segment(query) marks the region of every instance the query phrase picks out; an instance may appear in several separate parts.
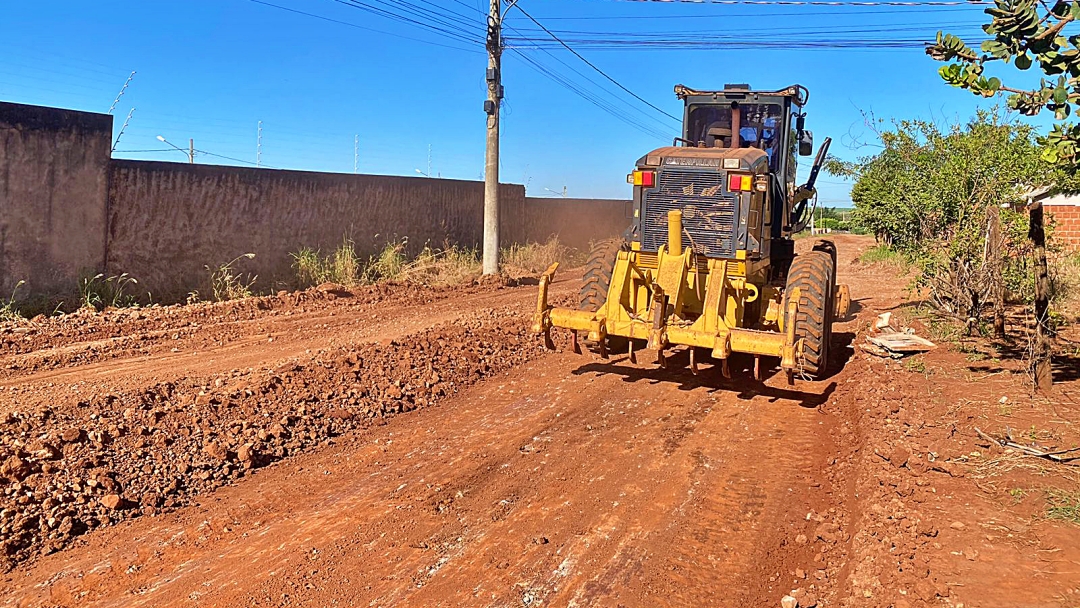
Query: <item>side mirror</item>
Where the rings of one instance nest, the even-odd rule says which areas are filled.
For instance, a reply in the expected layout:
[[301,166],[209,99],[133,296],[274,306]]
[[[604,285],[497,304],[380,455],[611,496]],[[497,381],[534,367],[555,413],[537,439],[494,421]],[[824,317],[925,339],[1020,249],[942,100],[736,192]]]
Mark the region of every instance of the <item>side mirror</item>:
[[798,148],[800,156],[811,156],[814,152],[813,135],[811,131],[804,131],[806,130],[798,132]]

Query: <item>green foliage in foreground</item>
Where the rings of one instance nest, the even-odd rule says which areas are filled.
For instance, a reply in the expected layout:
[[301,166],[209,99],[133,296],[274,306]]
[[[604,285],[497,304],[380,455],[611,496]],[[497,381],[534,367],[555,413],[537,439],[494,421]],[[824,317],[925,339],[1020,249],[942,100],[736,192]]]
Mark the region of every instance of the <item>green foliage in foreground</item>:
[[[1068,26],[1080,18],[1080,1],[1064,0],[1045,2],[1033,0],[995,0],[995,6],[984,10],[988,22],[982,28],[988,38],[981,40],[977,51],[956,35],[938,32],[935,42],[928,45],[926,51],[933,59],[950,63],[940,68],[939,73],[946,83],[984,97],[1006,94],[1008,107],[1029,117],[1044,113],[1052,114],[1055,123],[1051,131],[1038,139],[1042,159],[1060,169],[1065,174],[1075,174],[1080,164],[1080,125],[1067,120],[1080,106],[1080,35],[1069,35]],[[1010,64],[1022,72],[1034,68],[1044,76],[1034,88],[1019,88],[1007,85],[997,76],[988,75],[987,68]],[[999,69],[999,73],[1007,79],[1021,76],[1015,71]]]

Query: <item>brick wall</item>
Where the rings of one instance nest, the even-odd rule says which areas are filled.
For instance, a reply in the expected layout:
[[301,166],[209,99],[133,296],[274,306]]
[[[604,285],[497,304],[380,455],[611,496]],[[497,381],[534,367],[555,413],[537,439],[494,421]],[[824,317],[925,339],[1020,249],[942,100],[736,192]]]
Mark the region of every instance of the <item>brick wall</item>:
[[1057,205],[1044,203],[1044,210],[1053,223],[1052,241],[1059,246],[1070,251],[1080,251],[1080,206],[1074,205]]

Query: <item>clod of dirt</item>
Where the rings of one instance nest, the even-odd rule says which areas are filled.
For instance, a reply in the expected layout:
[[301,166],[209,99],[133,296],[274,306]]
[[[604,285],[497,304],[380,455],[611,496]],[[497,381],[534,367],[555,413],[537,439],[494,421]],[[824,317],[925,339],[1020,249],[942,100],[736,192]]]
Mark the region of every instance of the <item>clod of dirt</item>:
[[110,495],[103,496],[100,501],[105,508],[111,510],[116,510],[124,506],[124,501],[121,496],[114,494],[108,494]]

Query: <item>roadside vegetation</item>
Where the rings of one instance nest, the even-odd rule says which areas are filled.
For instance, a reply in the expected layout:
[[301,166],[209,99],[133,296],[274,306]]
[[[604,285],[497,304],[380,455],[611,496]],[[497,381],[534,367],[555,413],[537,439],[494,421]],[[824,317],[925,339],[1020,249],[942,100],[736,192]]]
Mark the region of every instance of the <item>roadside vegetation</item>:
[[[1019,183],[1050,192],[1080,191],[1080,125],[1070,119],[1080,108],[1080,38],[1066,35],[1067,27],[1080,17],[1080,2],[1065,0],[1052,3],[1018,2],[998,0],[993,8],[984,9],[988,19],[981,29],[986,35],[975,50],[958,36],[939,31],[935,42],[927,45],[926,52],[932,59],[947,63],[937,71],[945,83],[984,98],[1004,96],[1008,108],[1026,116],[1052,116],[1050,131],[1035,136],[1039,173],[1037,181]],[[1034,325],[1029,348],[1032,374],[1037,388],[1046,392],[1052,385],[1053,330],[1050,308],[1052,291],[1046,246],[1046,232],[1041,202],[1029,205],[1028,235],[1032,249],[1033,303]],[[995,334],[1004,337],[1003,317],[995,306]],[[1036,87],[1034,77],[1021,75],[1017,70],[1026,72],[1034,67],[1041,76]]]
[[[135,291],[138,287],[138,280],[127,273],[122,273],[118,275],[108,276],[102,273],[98,273],[91,276],[87,276],[81,279],[79,285],[79,303],[81,307],[100,311],[106,308],[116,308],[136,306],[140,304],[140,295]],[[149,303],[152,294],[146,293],[145,303]]]
[[[213,300],[218,302],[245,298],[253,296],[252,287],[257,280],[258,276],[244,273],[238,269],[238,263],[244,259],[252,259],[256,256],[253,252],[240,255],[227,263],[215,267],[205,266],[206,270],[210,273],[209,280]],[[192,292],[189,296],[188,301],[199,301],[198,292]]]
[[[989,335],[1006,340],[1007,311],[1013,306],[1034,307],[1040,295],[1036,280],[1040,251],[1049,264],[1046,296],[1061,310],[1076,308],[1072,300],[1080,287],[1080,260],[1050,246],[1048,255],[1032,241],[1029,202],[1032,193],[1056,182],[1056,169],[1044,160],[1036,130],[1003,109],[979,111],[966,123],[944,125],[922,120],[898,120],[889,122],[868,116],[867,122],[881,151],[853,162],[830,161],[829,172],[855,180],[851,195],[855,208],[852,220],[875,236],[878,245],[860,256],[863,263],[886,264],[913,275],[912,289],[926,299],[934,316],[951,320],[964,336]],[[1034,372],[1037,337],[1032,333],[1027,340],[1032,344],[1013,349],[1027,358]],[[1047,314],[1047,324],[1064,317]]]
[[19,310],[16,306],[15,300],[18,289],[26,283],[21,279],[15,286],[10,297],[5,301],[0,304],[0,322],[9,322],[18,320],[22,318]]
[[[297,287],[304,288],[326,283],[334,283],[349,287],[389,281],[438,286],[461,284],[476,280],[482,273],[481,255],[478,250],[445,243],[440,247],[425,246],[414,256],[410,256],[407,239],[387,243],[378,253],[364,260],[357,254],[354,242],[346,239],[338,248],[326,255],[312,248],[304,248],[292,255]],[[554,237],[544,243],[515,244],[501,250],[500,256],[503,276],[514,279],[538,275],[553,263],[570,264],[578,261],[579,255]]]

